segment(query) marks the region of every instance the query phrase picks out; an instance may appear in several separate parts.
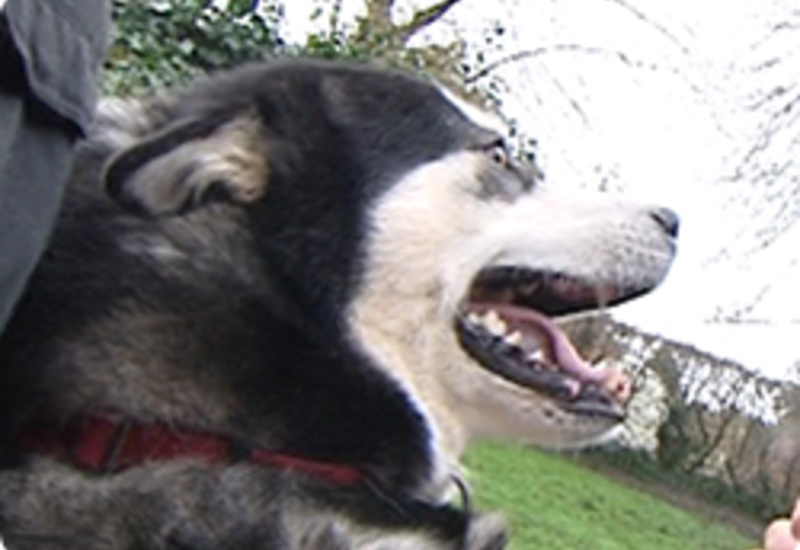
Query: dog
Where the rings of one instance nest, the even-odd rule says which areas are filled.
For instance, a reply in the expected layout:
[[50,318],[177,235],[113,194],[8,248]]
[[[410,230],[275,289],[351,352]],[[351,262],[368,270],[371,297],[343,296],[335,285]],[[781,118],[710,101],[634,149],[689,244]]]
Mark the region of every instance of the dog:
[[137,100],[110,99],[100,105],[92,133],[80,144],[53,239],[0,342],[0,443],[0,530],[10,548],[107,550],[130,549],[443,549],[494,550],[505,546],[505,528],[496,515],[475,513],[452,496],[467,492],[459,457],[474,439],[503,439],[554,448],[578,447],[600,439],[622,421],[631,383],[619,369],[586,365],[557,324],[560,317],[622,302],[650,291],[665,277],[675,251],[679,218],[670,210],[589,194],[562,195],[544,185],[535,168],[513,160],[503,123],[427,79],[368,66],[296,60],[247,65],[184,89]]

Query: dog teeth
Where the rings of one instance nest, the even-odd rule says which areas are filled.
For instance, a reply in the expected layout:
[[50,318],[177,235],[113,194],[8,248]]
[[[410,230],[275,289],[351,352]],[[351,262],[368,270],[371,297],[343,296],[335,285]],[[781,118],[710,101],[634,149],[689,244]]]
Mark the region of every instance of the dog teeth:
[[494,310],[489,310],[481,314],[472,311],[466,316],[466,320],[472,325],[483,329],[498,342],[502,342],[509,347],[519,348],[523,345],[524,337],[520,330],[513,330],[501,316]]
[[481,321],[482,325],[492,334],[496,336],[504,336],[507,331],[507,325],[495,310],[490,310],[482,317]]
[[544,361],[544,355],[541,349],[537,349],[535,352],[531,353],[527,356],[527,360],[530,362],[543,363]]

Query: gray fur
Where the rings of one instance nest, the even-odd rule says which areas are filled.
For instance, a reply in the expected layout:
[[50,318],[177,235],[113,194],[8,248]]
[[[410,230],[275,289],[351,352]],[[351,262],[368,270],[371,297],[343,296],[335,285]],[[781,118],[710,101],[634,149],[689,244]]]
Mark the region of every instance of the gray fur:
[[[14,321],[0,339],[0,386],[5,388],[3,414],[13,431],[33,420],[64,424],[84,414],[107,414],[221,435],[260,448],[282,450],[287,441],[314,448],[313,434],[299,433],[319,423],[313,416],[295,429],[281,417],[258,418],[260,404],[300,390],[267,380],[264,387],[274,395],[243,397],[258,376],[269,378],[261,342],[274,331],[294,337],[297,322],[313,333],[318,318],[304,319],[266,266],[248,208],[270,202],[273,164],[282,167],[284,182],[296,168],[303,144],[281,143],[284,158],[274,158],[264,118],[254,107],[264,84],[260,67],[217,82],[223,93],[213,87],[179,96],[159,95],[146,101],[114,100],[103,102],[88,140],[81,144],[60,222],[51,246]],[[373,398],[382,415],[399,404],[402,422],[411,422],[410,437],[386,432],[364,433],[381,455],[364,459],[365,478],[355,485],[341,487],[309,474],[235,461],[208,463],[190,458],[148,462],[121,470],[84,471],[65,457],[53,458],[28,449],[8,460],[8,427],[0,426],[0,533],[12,550],[492,550],[503,547],[504,527],[496,517],[478,515],[441,502],[441,492],[425,491],[432,483],[426,451],[427,428],[392,379],[361,365],[364,393],[387,386],[395,405]],[[308,363],[348,354],[349,361],[365,361],[359,350],[312,352]],[[295,349],[275,358],[279,375],[299,357],[306,349]],[[314,76],[327,70],[351,75],[349,68],[310,66],[303,70]],[[342,437],[361,428],[354,422],[344,422]],[[384,442],[394,437],[408,437],[400,442],[396,453]],[[300,347],[316,346],[321,335],[312,333]],[[237,103],[239,97],[249,87],[250,101]],[[369,394],[341,398],[368,401]],[[118,204],[102,193],[103,182]]]
[[[140,102],[106,103],[98,116],[98,127],[81,147],[54,239],[0,345],[0,529],[13,549],[36,550],[501,550],[506,542],[502,521],[445,503],[447,490],[461,474],[460,456],[473,439],[503,438],[556,448],[577,447],[604,437],[620,417],[587,413],[551,393],[519,385],[484,368],[460,345],[455,324],[474,282],[485,267],[521,267],[533,272],[566,274],[599,288],[625,288],[625,299],[650,290],[664,278],[674,254],[677,225],[667,228],[659,209],[589,196],[569,197],[537,187],[535,174],[491,153],[503,131],[431,85],[402,74],[339,64],[290,62],[245,67],[178,94]],[[108,414],[139,424],[154,423],[183,432],[207,433],[231,443],[231,448],[283,453],[347,467],[360,474],[356,483],[341,485],[312,473],[242,462],[241,452],[211,463],[183,456],[87,473],[69,459],[18,443],[33,425],[56,425]],[[595,371],[597,391],[615,401],[624,399],[617,368]]]
[[7,527],[3,530],[6,544],[14,550],[72,549],[103,550],[126,548],[155,550],[206,549],[357,550],[441,550],[462,548],[466,550],[496,550],[503,547],[504,526],[497,516],[476,517],[471,524],[465,545],[449,544],[413,526],[402,529],[381,529],[359,523],[336,508],[324,505],[314,497],[313,488],[304,494],[282,474],[245,464],[220,468],[192,461],[184,461],[133,468],[114,476],[100,476],[76,473],[73,469],[43,459],[25,471],[3,474],[0,485],[0,514]]

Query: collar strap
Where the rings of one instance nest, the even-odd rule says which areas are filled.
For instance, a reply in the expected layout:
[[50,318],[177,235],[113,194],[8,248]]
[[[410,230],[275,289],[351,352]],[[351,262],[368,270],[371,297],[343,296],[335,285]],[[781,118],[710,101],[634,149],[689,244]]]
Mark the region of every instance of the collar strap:
[[145,463],[192,457],[211,463],[237,462],[241,461],[308,474],[338,485],[351,485],[363,480],[363,475],[355,468],[348,465],[331,463],[240,444],[231,438],[181,428],[158,422],[146,423],[100,415],[91,415],[74,420],[64,425],[31,425],[22,433],[22,444],[25,451],[70,461],[80,468],[100,472],[114,472]]

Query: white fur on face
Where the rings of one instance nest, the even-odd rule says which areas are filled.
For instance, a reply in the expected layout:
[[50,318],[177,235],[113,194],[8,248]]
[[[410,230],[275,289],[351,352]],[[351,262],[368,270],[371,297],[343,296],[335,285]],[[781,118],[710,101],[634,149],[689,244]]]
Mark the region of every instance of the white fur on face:
[[560,448],[580,446],[603,437],[614,423],[564,412],[546,397],[495,376],[473,362],[457,342],[453,322],[468,289],[478,272],[491,265],[511,265],[563,273],[598,283],[615,283],[621,286],[650,287],[664,277],[673,256],[673,244],[653,215],[653,208],[609,199],[601,195],[564,196],[544,189],[534,189],[512,202],[481,197],[477,175],[486,167],[487,158],[479,152],[458,152],[411,172],[380,200],[373,212],[365,279],[349,313],[353,335],[383,369],[401,382],[433,425],[433,446],[442,463],[455,464],[468,442],[475,438],[511,439],[548,447]]
[[461,112],[463,116],[478,126],[494,132],[506,138],[510,133],[510,128],[503,122],[501,118],[478,108],[461,98],[456,94],[444,87],[440,87],[439,91],[449,102]]

